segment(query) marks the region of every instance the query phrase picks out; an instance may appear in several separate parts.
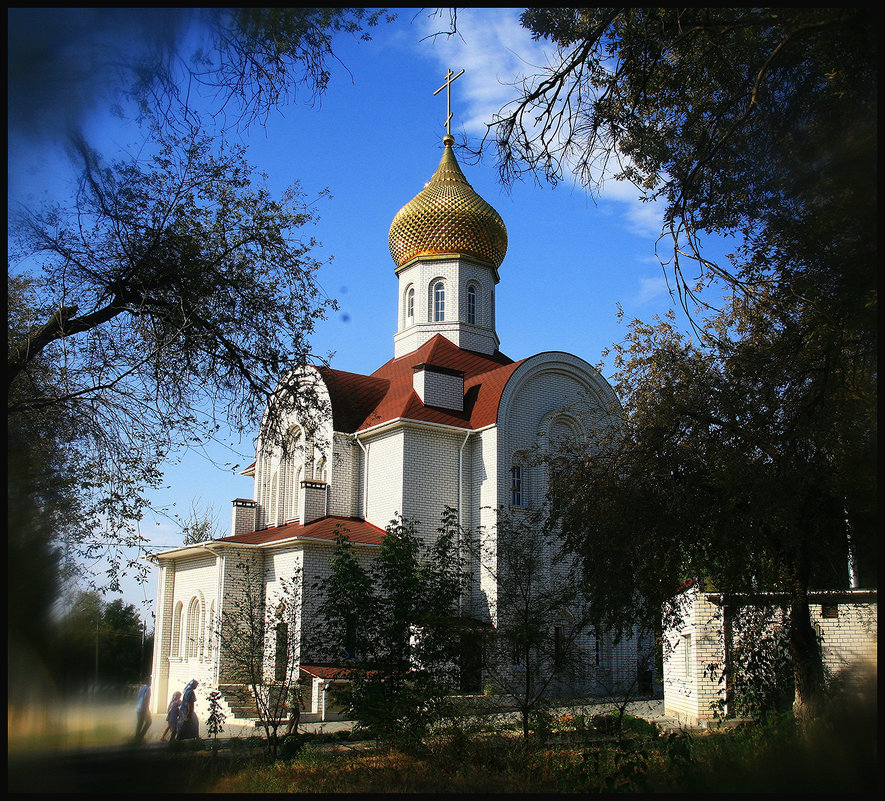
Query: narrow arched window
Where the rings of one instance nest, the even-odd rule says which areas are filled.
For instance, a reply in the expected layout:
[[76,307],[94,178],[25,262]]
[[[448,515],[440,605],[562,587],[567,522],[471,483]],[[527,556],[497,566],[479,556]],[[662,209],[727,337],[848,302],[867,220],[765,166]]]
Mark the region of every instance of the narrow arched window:
[[439,282],[435,284],[433,291],[433,322],[442,322],[445,318],[445,288],[443,282]]
[[407,291],[406,298],[406,326],[410,326],[414,324],[414,318],[415,292],[414,287],[410,287]]
[[176,603],[173,615],[170,649],[170,657],[181,657],[181,634],[183,610],[183,603],[180,601]]
[[476,296],[477,298],[476,288],[473,284],[467,287],[467,323],[472,324],[476,324]]
[[275,471],[272,478],[270,494],[270,507],[268,517],[268,525],[277,525],[278,495],[278,472]]
[[185,647],[185,658],[189,660],[198,658],[199,650],[201,636],[202,612],[202,606],[199,599],[195,596],[191,600],[188,608],[187,619]]
[[292,487],[291,519],[297,519],[299,516],[299,507],[298,505],[300,489],[300,485],[302,478],[302,466],[298,465],[295,471]]
[[300,476],[300,464],[303,459],[302,432],[298,426],[292,425],[288,431],[283,450],[283,469],[280,475],[278,492],[280,497],[278,518],[281,523],[287,523],[298,517],[298,492]]
[[215,633],[215,602],[212,601],[206,627],[206,658],[211,660],[213,652],[213,644]]
[[524,471],[521,465],[516,464],[511,467],[511,506],[523,506],[525,501]]

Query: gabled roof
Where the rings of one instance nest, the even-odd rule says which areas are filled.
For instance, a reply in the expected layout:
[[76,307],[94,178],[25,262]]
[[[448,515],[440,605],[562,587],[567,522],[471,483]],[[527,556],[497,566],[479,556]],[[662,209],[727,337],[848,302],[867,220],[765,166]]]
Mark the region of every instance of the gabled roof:
[[[499,352],[488,355],[460,348],[439,333],[415,351],[389,361],[369,376],[324,368],[318,368],[329,391],[332,405],[334,430],[353,433],[387,422],[402,418],[472,429],[478,429],[496,422],[499,402],[506,382],[522,362],[515,362]],[[464,374],[464,410],[460,411],[424,405],[413,388],[413,371],[418,364]]]
[[220,538],[216,542],[235,544],[262,545],[297,538],[324,540],[334,540],[340,530],[346,532],[352,543],[380,545],[386,532],[382,529],[360,518],[329,516],[303,526],[298,522],[252,532]]

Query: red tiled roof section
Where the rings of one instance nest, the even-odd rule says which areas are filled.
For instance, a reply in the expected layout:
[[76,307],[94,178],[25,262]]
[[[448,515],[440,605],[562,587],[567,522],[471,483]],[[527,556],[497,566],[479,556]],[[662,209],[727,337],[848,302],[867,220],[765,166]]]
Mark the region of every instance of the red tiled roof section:
[[[330,393],[333,410],[333,426],[335,430],[352,433],[398,418],[404,418],[474,429],[495,423],[501,394],[509,378],[521,362],[515,362],[499,352],[487,355],[459,348],[442,335],[437,335],[415,351],[399,358],[392,359],[368,377],[324,368],[319,368]],[[464,373],[465,388],[464,411],[459,411],[424,405],[413,389],[413,369],[419,363]]]
[[220,538],[218,542],[259,545],[277,542],[297,537],[322,540],[334,540],[340,530],[347,533],[351,542],[356,543],[380,545],[386,532],[380,528],[359,518],[330,516],[302,526],[299,522],[263,530]]
[[327,368],[318,368],[330,394],[333,416],[333,430],[351,433],[359,429],[367,418],[383,399],[389,390],[390,382],[384,379]]
[[327,680],[334,679],[343,679],[345,680],[350,678],[350,671],[345,668],[335,666],[321,665],[300,665],[300,670],[308,675]]

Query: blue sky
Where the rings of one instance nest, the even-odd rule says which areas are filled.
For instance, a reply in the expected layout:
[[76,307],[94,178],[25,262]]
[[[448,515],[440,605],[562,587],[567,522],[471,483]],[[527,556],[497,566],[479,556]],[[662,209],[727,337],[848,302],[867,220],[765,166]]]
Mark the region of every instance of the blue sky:
[[[318,253],[333,260],[319,275],[320,284],[340,305],[314,336],[314,352],[331,356],[333,368],[369,374],[394,355],[397,283],[387,244],[388,229],[396,211],[422,189],[440,161],[445,116],[445,92],[433,96],[449,69],[466,71],[452,86],[452,134],[476,147],[494,113],[515,96],[512,83],[547,63],[553,52],[519,26],[517,9],[459,9],[459,36],[427,38],[446,24],[418,10],[397,9],[398,21],[372,30],[372,42],[340,39],[335,50],[340,59],[320,106],[289,105],[239,138],[249,147],[249,159],[267,171],[272,189],[278,193],[296,179],[311,199],[327,187],[332,195],[316,202],[320,221],[310,232],[323,244]],[[666,257],[670,243],[658,240],[661,227],[660,208],[638,202],[634,189],[610,180],[596,202],[583,190],[563,183],[555,188],[529,181],[506,190],[499,184],[492,149],[477,165],[456,149],[464,173],[476,191],[502,214],[509,236],[508,254],[501,267],[497,298],[497,328],[502,351],[515,360],[546,350],[563,350],[599,365],[603,350],[627,332],[617,321],[618,303],[628,318],[649,318],[672,306],[656,248]],[[214,446],[204,455],[192,453],[167,470],[167,488],[153,497],[156,506],[168,508],[168,514],[147,513],[141,527],[154,549],[180,544],[180,531],[169,515],[186,513],[193,503],[215,510],[222,534],[228,533],[231,499],[252,496],[252,481],[211,462],[249,465],[255,454],[248,436],[231,447]],[[39,140],[39,148],[10,143],[10,160],[28,164],[23,177],[10,168],[10,199],[48,197],[64,190],[66,177],[53,144]],[[86,127],[108,157],[131,146],[136,131],[103,113],[99,103],[86,117]],[[154,578],[145,586],[126,583],[126,598],[149,615],[156,590]]]

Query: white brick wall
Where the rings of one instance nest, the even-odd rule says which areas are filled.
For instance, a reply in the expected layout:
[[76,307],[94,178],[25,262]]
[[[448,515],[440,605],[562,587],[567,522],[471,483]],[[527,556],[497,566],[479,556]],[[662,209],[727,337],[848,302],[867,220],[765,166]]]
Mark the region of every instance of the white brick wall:
[[329,514],[347,517],[360,516],[360,464],[362,452],[351,436],[336,432],[333,438],[333,451],[331,463],[329,493]]
[[[851,666],[860,665],[868,667],[875,675],[877,667],[877,592],[852,592],[847,594],[835,594],[830,598],[823,594],[812,594],[811,613],[812,621],[819,632],[825,669],[833,676]],[[824,607],[834,608],[839,617],[823,617]]]
[[704,594],[692,589],[683,594],[681,601],[682,626],[664,631],[664,659],[663,670],[665,713],[694,726],[701,718],[712,718],[715,705],[724,695],[724,687],[711,677],[704,678],[704,667],[711,663],[722,664],[724,657],[720,609]]
[[[462,257],[421,257],[399,271],[399,292],[397,333],[394,337],[394,356],[399,357],[411,353],[437,334],[442,334],[460,347],[488,354],[494,353],[500,344],[495,329],[494,297],[495,273],[492,268],[478,264]],[[443,322],[434,322],[431,308],[430,289],[439,278],[445,284],[445,318]],[[476,324],[467,324],[467,284],[476,286]],[[415,312],[414,325],[407,326],[405,300],[409,286],[415,288]]]
[[402,505],[400,510],[404,517],[419,521],[419,531],[428,543],[435,540],[445,505],[457,509],[459,502],[458,471],[459,467],[459,452],[467,431],[456,431],[415,426],[406,428],[404,439],[403,466],[404,485]]
[[413,373],[413,387],[420,400],[426,405],[461,411],[463,410],[464,390],[464,382],[463,375],[456,375],[435,370],[431,368],[422,367]]
[[[215,650],[210,642],[212,629],[211,612],[214,604],[217,610],[218,563],[215,556],[204,551],[198,555],[179,559],[164,566],[166,592],[162,606],[164,629],[161,636],[159,649],[155,640],[154,672],[160,672],[159,680],[154,679],[152,689],[152,705],[156,712],[164,712],[175,689],[181,691],[192,678],[200,682],[196,708],[201,723],[209,712],[206,700],[207,688],[215,683]],[[188,611],[193,598],[198,598],[201,608],[197,632],[196,654],[189,654],[187,648]],[[173,632],[177,633],[179,643],[178,656],[171,656]],[[173,623],[180,603],[180,621]]]
[[366,452],[363,456],[363,470],[368,463],[368,481],[364,484],[366,496],[366,519],[384,529],[396,513],[403,510],[404,446],[405,432],[401,429],[392,431],[379,434],[364,440]]
[[256,530],[256,521],[257,503],[254,501],[242,499],[232,501],[232,513],[231,534],[232,536],[251,532]]
[[[702,593],[693,588],[682,595],[683,616],[682,625],[665,631],[664,670],[665,712],[691,724],[714,719],[720,701],[725,698],[726,686],[714,675],[704,673],[704,667],[711,664],[723,665],[726,659],[720,596],[714,593]],[[848,591],[843,593],[810,593],[810,608],[812,624],[819,630],[824,666],[831,676],[850,666],[863,665],[877,671],[877,594],[873,591]],[[838,618],[822,617],[824,604],[838,607]],[[691,636],[691,674],[686,671],[687,636]],[[772,596],[773,604],[786,601],[783,596]]]

